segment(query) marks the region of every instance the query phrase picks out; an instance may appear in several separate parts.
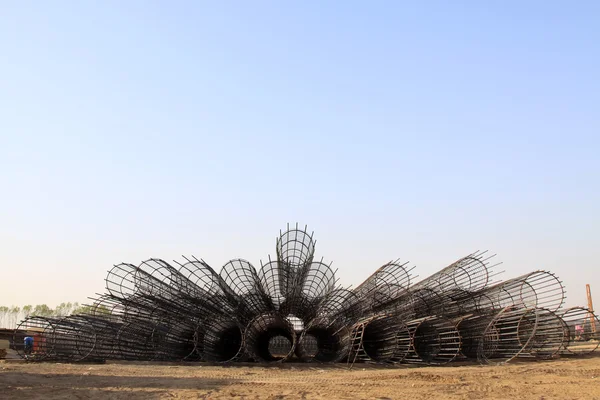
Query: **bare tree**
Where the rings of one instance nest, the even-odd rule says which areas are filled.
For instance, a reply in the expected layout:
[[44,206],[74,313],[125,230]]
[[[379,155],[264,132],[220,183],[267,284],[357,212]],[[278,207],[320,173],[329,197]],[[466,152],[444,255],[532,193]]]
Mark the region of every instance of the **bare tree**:
[[9,307],[5,306],[0,306],[0,327],[8,327],[4,325],[7,323],[6,319],[8,315],[9,309]]
[[17,327],[21,320],[33,315],[38,316],[49,317],[54,316],[61,317],[70,315],[77,311],[78,313],[82,308],[78,302],[63,302],[54,309],[45,304],[31,305],[26,305],[22,307],[16,306],[0,306],[0,327],[11,328]]
[[62,317],[66,315],[66,303],[62,302],[64,303],[59,304],[54,310],[54,315],[58,317]]
[[10,319],[9,328],[12,328],[16,327],[20,312],[21,312],[21,308],[18,306],[12,306],[10,309]]
[[30,316],[33,310],[33,306],[31,305],[26,305],[22,307],[22,311],[24,315],[23,314],[23,318],[26,318]]

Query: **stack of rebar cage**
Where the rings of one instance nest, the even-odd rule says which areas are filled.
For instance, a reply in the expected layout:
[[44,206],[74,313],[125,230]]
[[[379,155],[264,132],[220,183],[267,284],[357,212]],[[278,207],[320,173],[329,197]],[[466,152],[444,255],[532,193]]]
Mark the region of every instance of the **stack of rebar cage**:
[[581,307],[564,309],[565,292],[561,281],[553,273],[538,270],[502,282],[493,271],[494,257],[485,252],[473,252],[415,284],[411,282],[413,267],[399,260],[386,263],[354,289],[339,287],[332,265],[315,258],[316,242],[306,229],[289,226],[276,240],[276,259],[269,258],[258,270],[248,261],[240,259],[229,260],[218,273],[204,261],[193,257],[171,263],[158,259],[149,259],[137,265],[123,263],[112,267],[106,278],[106,293],[95,297],[82,313],[59,318],[31,316],[21,322],[16,330],[34,338],[33,345],[13,343],[19,354],[29,361],[57,361],[66,362],[120,360],[201,361],[221,363],[240,361],[263,363],[288,361],[354,364],[364,362],[392,365],[406,364],[439,365],[458,360],[473,360],[483,363],[504,363],[517,358],[550,359],[563,355],[585,355],[596,350],[600,342],[600,321],[591,310]]

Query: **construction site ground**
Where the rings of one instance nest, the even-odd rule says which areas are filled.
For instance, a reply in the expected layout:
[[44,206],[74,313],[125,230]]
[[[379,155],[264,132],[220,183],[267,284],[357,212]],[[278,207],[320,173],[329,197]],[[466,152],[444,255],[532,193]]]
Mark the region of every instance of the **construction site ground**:
[[408,367],[386,368],[357,364],[350,371],[345,365],[287,364],[273,366],[241,365],[222,366],[205,364],[118,362],[98,364],[27,363],[20,360],[0,360],[0,399],[267,399],[522,399],[600,399],[600,356],[589,356],[584,358],[562,358],[558,360],[522,362],[497,366],[488,365],[462,364],[437,367]]

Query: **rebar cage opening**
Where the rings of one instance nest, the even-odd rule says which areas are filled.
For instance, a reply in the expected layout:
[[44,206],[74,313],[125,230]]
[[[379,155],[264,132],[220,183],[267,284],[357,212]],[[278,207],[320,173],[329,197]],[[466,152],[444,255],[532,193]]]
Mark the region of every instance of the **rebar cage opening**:
[[344,326],[334,325],[316,325],[307,327],[307,329],[302,332],[296,348],[296,354],[298,358],[304,361],[317,361],[323,363],[339,362],[343,360],[347,357],[350,350],[350,332],[348,328]]
[[281,362],[293,356],[296,344],[296,333],[293,324],[285,317],[276,313],[270,313],[261,315],[252,320],[246,328],[244,339],[249,356],[257,361],[270,362]]

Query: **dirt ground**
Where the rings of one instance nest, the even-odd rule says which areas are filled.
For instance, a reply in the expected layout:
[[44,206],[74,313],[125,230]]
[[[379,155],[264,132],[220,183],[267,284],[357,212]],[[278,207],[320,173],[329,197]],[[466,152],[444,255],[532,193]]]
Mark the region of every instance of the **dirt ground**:
[[461,365],[457,366],[381,368],[357,365],[350,371],[344,365],[334,366],[298,364],[268,367],[248,366],[213,366],[198,364],[119,363],[89,364],[28,363],[12,361],[0,361],[0,399],[225,399],[457,399],[600,399],[600,357],[568,358],[544,362],[527,362],[498,366]]

